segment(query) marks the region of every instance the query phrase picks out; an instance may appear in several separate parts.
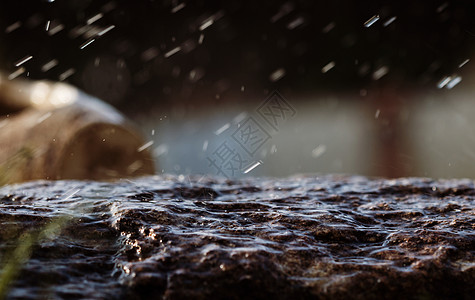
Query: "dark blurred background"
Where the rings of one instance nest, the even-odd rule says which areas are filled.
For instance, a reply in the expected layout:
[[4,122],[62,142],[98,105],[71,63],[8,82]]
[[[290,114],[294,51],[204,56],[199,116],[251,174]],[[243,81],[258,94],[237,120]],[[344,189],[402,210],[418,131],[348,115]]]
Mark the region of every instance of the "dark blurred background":
[[[10,76],[65,81],[112,104],[139,124],[144,132],[154,143],[153,147],[162,171],[184,174],[214,172],[207,159],[220,144],[232,134],[240,120],[236,116],[252,116],[256,109],[274,90],[278,90],[298,113],[278,130],[262,126],[273,137],[247,162],[262,161],[250,174],[279,176],[302,172],[344,172],[386,176],[421,175],[441,177],[473,176],[473,170],[467,167],[475,156],[471,145],[463,145],[463,158],[456,152],[444,152],[446,137],[463,129],[450,127],[454,119],[449,118],[427,143],[419,143],[442,120],[437,114],[470,120],[465,107],[470,100],[456,102],[461,107],[448,113],[443,108],[447,101],[472,95],[475,80],[471,59],[475,51],[475,3],[471,1],[208,1],[131,1],[46,0],[42,1],[2,1],[0,5],[0,68]],[[423,150],[439,147],[433,157]],[[471,124],[462,126],[470,132]],[[21,60],[33,57],[18,66]]]

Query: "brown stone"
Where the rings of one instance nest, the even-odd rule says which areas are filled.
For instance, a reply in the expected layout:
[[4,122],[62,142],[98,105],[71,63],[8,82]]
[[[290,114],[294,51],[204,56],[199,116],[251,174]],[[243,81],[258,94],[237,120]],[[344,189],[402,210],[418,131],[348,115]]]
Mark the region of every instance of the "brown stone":
[[10,81],[0,78],[0,106],[5,114],[0,117],[0,183],[7,183],[38,179],[108,179],[153,174],[154,164],[150,152],[146,149],[140,151],[140,147],[146,142],[129,121],[112,107],[64,83],[34,82],[18,80]]

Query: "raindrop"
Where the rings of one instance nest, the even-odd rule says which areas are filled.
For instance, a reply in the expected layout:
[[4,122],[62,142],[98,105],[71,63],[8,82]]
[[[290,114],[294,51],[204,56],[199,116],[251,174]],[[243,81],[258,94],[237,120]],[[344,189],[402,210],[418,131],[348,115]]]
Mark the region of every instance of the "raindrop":
[[42,123],[44,121],[49,118],[52,114],[52,112],[48,112],[46,113],[40,117],[38,118],[37,123],[38,124]]
[[175,13],[179,11],[185,7],[186,5],[185,3],[181,3],[176,6],[172,8],[171,13]]
[[285,2],[287,3],[283,4],[279,11],[273,16],[270,18],[271,23],[274,23],[288,14],[294,9],[294,4],[291,2]]
[[335,26],[335,22],[331,22],[322,29],[322,33],[327,33],[331,31]]
[[14,78],[16,78],[25,72],[27,70],[23,67],[19,68],[19,69],[15,71],[10,74],[9,73],[8,80],[16,79]]
[[440,13],[448,7],[448,2],[444,2],[444,3],[440,5],[437,9],[437,12]]
[[383,24],[384,27],[387,27],[388,26],[396,20],[398,18],[395,16],[393,16],[384,23]]
[[80,46],[81,51],[82,50],[94,42],[96,40],[93,38],[89,40],[84,43]]
[[462,81],[462,77],[461,76],[457,76],[452,79],[452,80],[447,83],[446,87],[447,89],[451,89],[456,86],[456,85]]
[[377,109],[375,113],[375,119],[378,119],[380,114],[380,109]]
[[469,59],[467,59],[463,61],[458,67],[459,68],[461,68],[471,60]]
[[19,21],[16,22],[12,24],[7,27],[6,26],[5,33],[7,33],[8,34],[21,27],[22,23]]
[[165,53],[164,57],[167,58],[175,54],[181,50],[181,47],[177,46],[179,47],[176,47]]
[[104,14],[101,13],[97,14],[94,16],[88,19],[86,23],[88,24],[86,25],[90,25],[92,24],[103,17],[103,15]]
[[31,56],[26,56],[23,58],[19,60],[15,63],[15,66],[18,67],[25,63],[26,62],[32,59],[34,57],[30,55]]
[[59,80],[62,81],[63,81],[75,73],[75,69],[71,68],[67,70],[66,71],[59,75]]
[[198,81],[202,78],[203,78],[205,74],[205,70],[201,68],[198,67],[190,71],[189,76],[189,80],[193,83],[197,82]]
[[242,121],[246,118],[248,114],[246,112],[242,112],[239,114],[235,117],[234,116],[233,122],[236,124],[240,123]]
[[168,145],[166,144],[162,144],[160,145],[156,148],[155,148],[154,152],[154,156],[156,156],[157,157],[162,155],[168,153]]
[[230,128],[230,124],[228,123],[225,124],[221,127],[215,131],[215,135],[219,135],[225,131],[229,128]]
[[298,17],[289,23],[288,22],[287,29],[292,30],[298,27],[303,24],[304,24],[305,20],[302,16]]
[[152,141],[150,141],[141,146],[137,149],[137,152],[141,152],[153,145],[155,143]]
[[319,145],[314,149],[312,151],[312,156],[313,158],[317,158],[324,154],[326,151],[326,146],[324,145]]
[[388,67],[384,66],[383,66],[379,68],[373,73],[372,79],[373,78],[374,80],[378,80],[387,74],[389,71]]
[[42,66],[41,69],[42,72],[46,72],[58,65],[58,61],[55,59],[53,59],[51,60]]
[[248,173],[254,169],[258,166],[262,164],[263,162],[259,160],[259,161],[253,163],[244,169],[243,173],[246,174]]
[[364,23],[364,26],[367,27],[367,28],[371,26],[375,23],[380,19],[380,16],[379,15],[375,15],[372,17]]
[[111,25],[101,31],[97,33],[97,36],[101,36],[107,33],[116,27],[113,25]]
[[441,89],[442,88],[446,86],[448,82],[449,82],[453,79],[452,78],[451,76],[446,76],[440,80],[437,85],[437,88]]
[[159,52],[157,48],[153,47],[148,49],[143,52],[142,51],[141,57],[142,61],[146,62],[151,60],[157,56],[158,56]]
[[270,81],[275,82],[279,80],[284,77],[286,73],[285,69],[281,68],[280,68],[271,73],[269,77]]
[[52,36],[56,34],[64,29],[64,25],[62,24],[58,24],[58,25],[53,27],[49,29],[48,34],[48,35]]
[[200,25],[199,30],[202,31],[209,27],[210,26],[214,23],[214,18],[213,16],[207,19]]
[[332,61],[330,62],[321,69],[322,73],[326,73],[330,70],[335,67],[335,63],[336,62]]

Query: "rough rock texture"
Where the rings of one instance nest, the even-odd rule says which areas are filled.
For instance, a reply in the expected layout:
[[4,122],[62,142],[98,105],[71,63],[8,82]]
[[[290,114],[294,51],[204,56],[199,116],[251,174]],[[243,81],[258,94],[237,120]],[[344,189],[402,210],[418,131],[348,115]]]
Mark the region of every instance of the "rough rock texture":
[[475,184],[468,180],[433,181],[428,179],[412,178],[393,180],[373,180],[361,177],[337,176],[297,176],[285,179],[251,179],[232,181],[211,178],[162,176],[108,183],[71,181],[34,182],[0,188],[0,254],[4,261],[25,232],[41,229],[66,215],[68,219],[59,235],[40,240],[32,250],[31,257],[10,289],[8,297],[12,299],[58,298],[177,299],[394,299],[475,299]]

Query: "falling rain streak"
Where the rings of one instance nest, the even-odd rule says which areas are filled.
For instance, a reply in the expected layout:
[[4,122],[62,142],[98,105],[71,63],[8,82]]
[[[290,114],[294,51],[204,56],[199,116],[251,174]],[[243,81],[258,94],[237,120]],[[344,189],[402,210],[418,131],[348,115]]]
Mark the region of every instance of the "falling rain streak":
[[67,201],[68,200],[78,193],[78,192],[82,190],[79,188],[73,188],[69,190],[61,196],[61,200],[63,201]]
[[58,65],[58,61],[55,59],[53,59],[42,66],[41,69],[42,72],[46,72]]
[[202,23],[199,29],[201,31],[205,30],[207,28],[213,24],[214,22],[213,18],[208,18],[210,19],[204,20],[206,21]]
[[447,76],[443,78],[442,78],[437,85],[438,88],[440,89],[446,86],[448,82],[450,82],[452,78],[451,76]]
[[98,33],[97,32],[97,36],[102,36],[110,31],[115,28],[115,25],[111,25],[109,26]]
[[303,17],[299,17],[289,23],[287,26],[287,29],[292,30],[298,27],[303,24],[304,24],[305,21]]
[[380,19],[380,16],[379,15],[375,15],[372,17],[364,23],[364,26],[367,27],[367,28],[371,26],[375,23]]
[[9,120],[7,119],[2,119],[4,120],[0,121],[0,128],[2,128],[8,124]]
[[322,33],[327,33],[331,31],[335,26],[335,22],[331,22],[322,29]]
[[225,131],[230,128],[230,124],[228,123],[225,124],[217,130],[215,131],[215,135],[219,135],[223,133]]
[[52,36],[56,34],[64,29],[64,25],[60,24],[57,24],[59,25],[53,27],[48,30],[48,35]]
[[21,59],[15,63],[15,66],[18,67],[25,63],[33,58],[33,56],[25,56],[25,57]]
[[156,156],[157,157],[167,153],[168,151],[168,145],[166,144],[162,144],[160,145],[156,148],[155,149],[153,153],[155,157]]
[[386,27],[393,23],[397,18],[396,16],[393,16],[384,23],[383,24],[384,27]]
[[82,50],[94,42],[96,40],[93,38],[89,40],[84,43],[80,46],[81,51]]
[[294,10],[294,4],[290,2],[286,2],[288,3],[283,4],[280,10],[273,16],[272,16],[270,20],[272,24],[276,22],[287,15]]
[[377,109],[375,113],[375,119],[378,119],[380,115],[380,111],[381,113],[380,109]]
[[245,112],[243,112],[237,115],[237,116],[233,118],[233,122],[236,124],[240,123],[242,121],[246,118],[248,114]]
[[48,112],[46,113],[39,118],[38,117],[37,124],[43,123],[42,122],[49,118],[52,114],[52,112]]
[[137,149],[137,152],[141,152],[148,148],[154,144],[154,141],[150,141],[146,143]]
[[335,67],[335,63],[336,62],[332,61],[330,62],[321,69],[322,73],[326,73],[330,70]]
[[171,13],[175,13],[179,11],[185,7],[186,5],[185,3],[181,3],[176,6],[172,8]]
[[151,60],[158,56],[159,54],[159,52],[157,48],[153,47],[148,49],[143,52],[142,51],[141,57],[142,61],[146,62]]
[[17,70],[10,74],[9,73],[8,80],[10,80],[14,79],[24,73],[27,70],[23,67],[22,67]]
[[87,20],[87,25],[91,25],[92,24],[103,17],[103,15],[104,14],[100,13],[96,15]]
[[177,53],[181,50],[181,47],[177,47],[165,53],[164,57],[167,58]]
[[388,73],[389,71],[388,67],[384,66],[382,66],[375,71],[372,76],[373,80],[378,80],[380,79]]
[[62,81],[63,81],[74,74],[75,73],[75,69],[71,68],[67,70],[66,71],[59,75],[59,80]]
[[257,167],[263,163],[263,162],[259,160],[259,161],[253,163],[244,169],[243,173],[246,174],[250,172]]
[[465,65],[471,60],[469,59],[467,59],[463,61],[458,67],[459,68],[461,68]]
[[281,68],[277,69],[277,70],[270,74],[269,78],[271,82],[275,82],[279,80],[284,77],[286,73],[285,69]]
[[313,158],[317,158],[324,154],[326,151],[326,146],[324,145],[319,145],[314,149],[312,151],[312,156]]
[[453,75],[451,76],[446,76],[439,81],[437,85],[437,88],[441,89],[444,88],[451,89],[461,82],[462,81],[462,77],[460,76]]
[[8,34],[21,27],[22,23],[19,21],[16,22],[12,24],[7,27],[6,26],[5,33],[7,33]]
[[446,86],[447,89],[451,89],[457,85],[457,84],[461,82],[462,78],[461,76],[456,76],[456,77],[449,81]]

